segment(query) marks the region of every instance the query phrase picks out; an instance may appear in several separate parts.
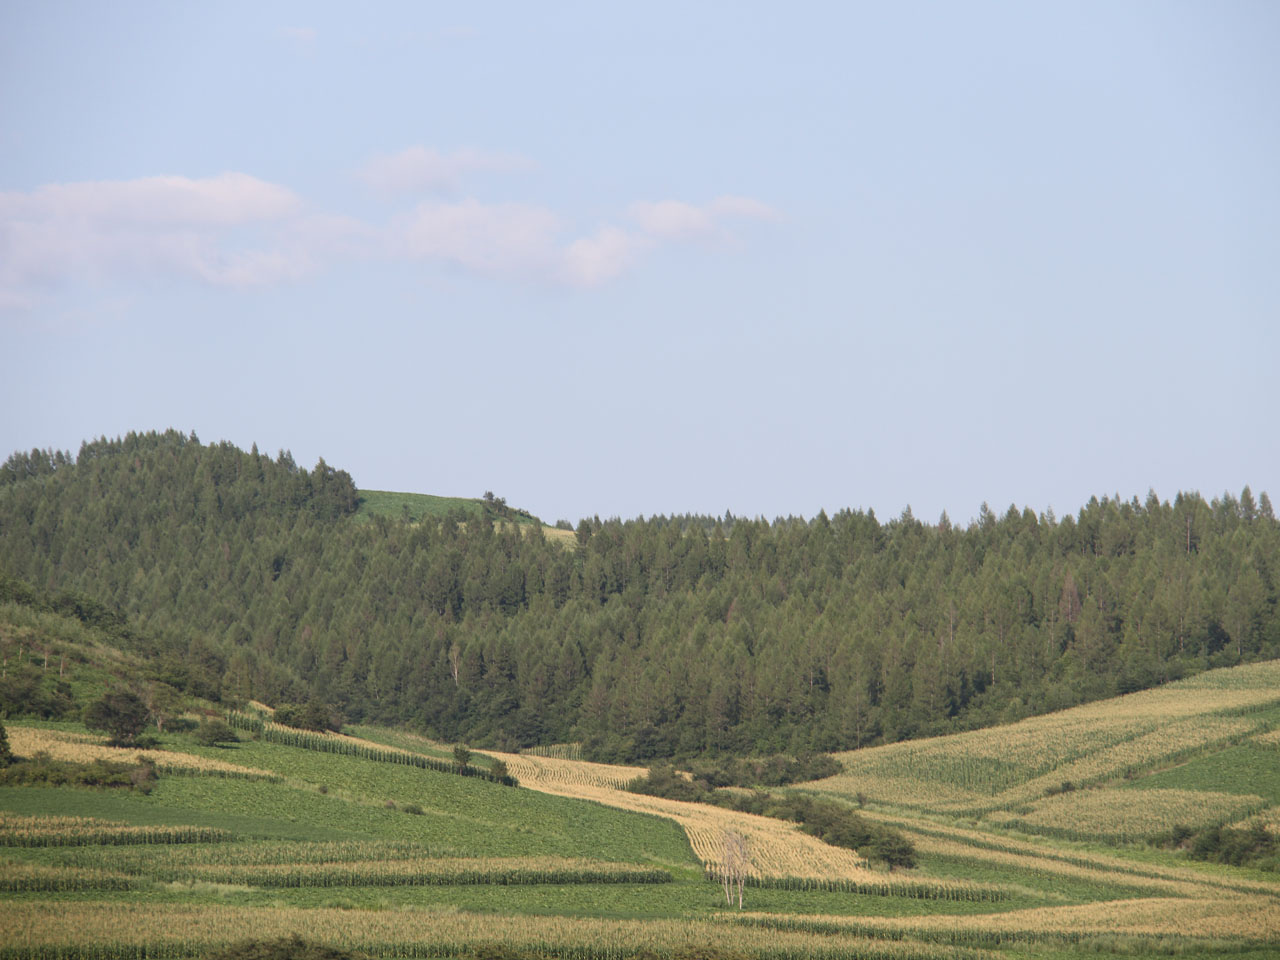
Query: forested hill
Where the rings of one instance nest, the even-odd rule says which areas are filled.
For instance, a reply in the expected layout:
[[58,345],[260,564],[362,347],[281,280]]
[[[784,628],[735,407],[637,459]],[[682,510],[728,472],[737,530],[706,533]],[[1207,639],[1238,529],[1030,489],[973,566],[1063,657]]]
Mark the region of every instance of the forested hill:
[[1074,516],[984,510],[968,528],[920,523],[909,512],[885,524],[862,510],[773,522],[689,517],[582,522],[572,543],[546,538],[538,524],[354,518],[359,496],[350,476],[321,462],[314,469],[170,431],[85,444],[78,454],[16,454],[0,470],[0,572],[43,591],[73,591],[117,608],[162,648],[184,652],[156,665],[157,677],[208,695],[279,702],[321,695],[352,718],[408,723],[446,739],[509,747],[582,739],[598,758],[629,759],[720,751],[835,749],[1011,719],[1142,687],[1210,666],[1280,655],[1280,528],[1266,494],[1230,496],[1092,500]]

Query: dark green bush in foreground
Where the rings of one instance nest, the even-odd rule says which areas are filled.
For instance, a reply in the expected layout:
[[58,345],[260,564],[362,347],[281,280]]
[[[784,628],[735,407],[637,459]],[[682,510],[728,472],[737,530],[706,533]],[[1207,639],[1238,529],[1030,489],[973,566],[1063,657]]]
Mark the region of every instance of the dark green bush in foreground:
[[76,763],[52,760],[46,755],[41,754],[29,759],[20,759],[0,769],[0,786],[61,786],[135,789],[145,794],[150,793],[157,779],[156,769],[153,763],[143,762],[134,764],[100,760],[89,763]]
[[291,937],[264,941],[245,941],[206,955],[206,960],[364,960],[365,954],[304,941],[299,935],[295,934]]

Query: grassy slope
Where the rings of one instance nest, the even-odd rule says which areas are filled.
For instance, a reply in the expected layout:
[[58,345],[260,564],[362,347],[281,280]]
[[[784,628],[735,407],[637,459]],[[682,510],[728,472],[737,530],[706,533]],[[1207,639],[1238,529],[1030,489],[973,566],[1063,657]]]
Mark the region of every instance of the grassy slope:
[[415,522],[430,518],[443,519],[448,515],[480,516],[483,509],[479,500],[470,498],[447,497],[423,494],[367,490],[360,490],[357,519],[365,519],[375,516],[383,516],[393,519],[400,519],[406,516]]
[[[460,518],[482,516],[484,509],[483,501],[475,498],[446,497],[427,494],[366,490],[360,490],[356,519],[365,519],[375,516],[383,516],[393,519],[407,518],[415,523],[429,518],[439,520],[451,515]],[[537,519],[522,511],[513,511],[513,519],[518,524],[539,523]]]

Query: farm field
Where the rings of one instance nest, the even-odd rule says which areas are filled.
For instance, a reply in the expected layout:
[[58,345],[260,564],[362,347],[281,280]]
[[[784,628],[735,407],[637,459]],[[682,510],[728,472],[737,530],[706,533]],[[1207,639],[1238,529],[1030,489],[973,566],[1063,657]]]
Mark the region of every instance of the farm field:
[[[1168,687],[989,730],[838,755],[845,772],[798,788],[860,806],[863,817],[901,830],[917,849],[917,867],[890,872],[851,850],[827,845],[790,823],[706,805],[630,793],[622,787],[645,769],[486,750],[519,780],[519,788],[401,761],[402,752],[441,762],[451,748],[402,731],[359,726],[341,740],[350,753],[322,752],[314,738],[243,739],[229,746],[200,746],[190,733],[166,734],[152,753],[162,773],[151,791],[0,786],[0,960],[199,956],[242,939],[292,936],[387,957],[509,955],[595,957],[1059,958],[1095,955],[1270,958],[1280,951],[1280,876],[1258,870],[1203,863],[1141,841],[1171,825],[1204,826],[1277,819],[1275,730],[1280,728],[1280,663],[1215,671]],[[135,756],[70,723],[6,722],[15,753],[89,751],[84,757]],[[717,880],[730,833],[745,836],[748,861],[743,910],[728,904]]]

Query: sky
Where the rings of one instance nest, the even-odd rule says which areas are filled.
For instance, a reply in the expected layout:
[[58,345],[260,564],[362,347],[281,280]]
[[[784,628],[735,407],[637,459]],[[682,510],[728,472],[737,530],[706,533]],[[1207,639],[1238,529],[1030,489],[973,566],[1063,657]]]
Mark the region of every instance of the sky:
[[850,508],[966,522],[986,503],[1074,513],[1092,496],[1280,491],[1280,5],[1271,2],[817,3],[118,3],[0,2],[0,455],[167,427],[349,470],[359,488],[469,496],[491,491],[547,520],[690,513],[774,518]]

